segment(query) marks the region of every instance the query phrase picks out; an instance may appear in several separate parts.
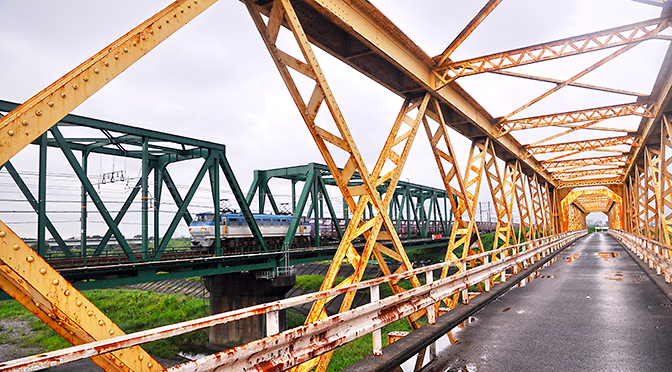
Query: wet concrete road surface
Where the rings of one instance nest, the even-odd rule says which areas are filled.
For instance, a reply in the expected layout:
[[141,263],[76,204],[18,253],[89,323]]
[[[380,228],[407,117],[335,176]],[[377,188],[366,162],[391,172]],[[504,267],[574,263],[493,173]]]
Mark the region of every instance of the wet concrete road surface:
[[476,314],[474,321],[455,334],[460,341],[442,350],[437,359],[423,368],[422,372],[471,371],[672,371],[672,305],[664,294],[620,245],[606,233],[592,233],[577,242],[559,255],[560,259],[553,264],[539,271],[539,276],[522,287],[513,289]]

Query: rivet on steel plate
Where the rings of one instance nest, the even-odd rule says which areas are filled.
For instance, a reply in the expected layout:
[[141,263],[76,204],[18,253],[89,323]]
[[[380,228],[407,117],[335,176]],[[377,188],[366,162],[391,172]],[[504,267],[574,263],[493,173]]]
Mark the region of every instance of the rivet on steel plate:
[[132,42],[132,46],[137,46],[137,44],[134,40],[134,42]]
[[151,369],[153,367],[153,363],[152,362],[148,362],[147,365],[147,367]]
[[94,315],[92,314],[94,314],[92,310],[89,310],[87,313],[87,315],[90,317]]
[[114,59],[118,59],[119,58],[118,54],[115,54],[114,57]]
[[69,296],[71,292],[67,289],[64,291],[64,295],[66,296]]
[[50,107],[53,107],[54,103],[51,101],[50,101],[46,104]]
[[14,135],[14,131],[13,130],[9,130],[8,133],[9,136],[13,136]]
[[83,79],[84,82],[88,82],[89,79],[88,76],[84,76]]
[[45,275],[47,273],[47,269],[46,268],[42,268],[38,271],[43,275]]
[[173,13],[173,17],[176,18],[177,16],[177,14],[175,13]]
[[5,237],[6,235],[5,231],[0,231],[0,237]]
[[74,90],[77,90],[78,89],[78,85],[77,84],[73,84],[73,86],[72,86]]
[[104,321],[102,319],[98,321],[99,326],[103,326],[104,325]]
[[41,110],[36,110],[35,113],[36,116],[41,116],[42,114]]
[[34,260],[35,259],[31,256],[28,256],[26,259],[27,262],[32,263]]
[[82,305],[84,303],[80,300],[77,300],[76,302],[76,306],[78,306],[78,307]]
[[66,94],[63,92],[59,95],[63,98],[66,98]]
[[58,279],[54,279],[52,282],[52,284],[56,286],[60,283]]
[[143,356],[142,354],[138,356],[138,360],[141,360],[141,362],[144,358],[144,354]]
[[104,64],[106,67],[109,66],[109,62],[107,61],[105,61]]
[[18,244],[14,244],[13,247],[14,250],[18,250],[20,249],[20,245]]
[[157,27],[160,29],[162,28],[162,25],[159,24]]
[[28,121],[24,119],[22,122],[22,124],[23,126],[27,126],[28,125]]
[[109,335],[113,335],[114,333],[114,329],[110,329],[108,332]]
[[150,34],[153,34],[155,32],[152,30],[150,30]]

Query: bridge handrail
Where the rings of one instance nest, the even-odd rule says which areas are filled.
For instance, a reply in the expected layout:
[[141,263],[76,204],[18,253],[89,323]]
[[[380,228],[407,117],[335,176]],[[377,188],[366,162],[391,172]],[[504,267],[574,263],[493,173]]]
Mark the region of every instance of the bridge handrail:
[[[133,346],[247,318],[253,316],[266,314],[268,320],[277,319],[277,311],[357,290],[374,287],[384,283],[401,279],[469,261],[516,248],[514,254],[470,269],[378,301],[361,306],[344,313],[337,314],[339,324],[345,323],[346,319],[356,319],[368,311],[373,312],[396,305],[397,310],[406,303],[405,311],[396,311],[395,315],[366,326],[366,333],[358,332],[357,338],[440,301],[449,296],[501,273],[507,269],[528,261],[534,262],[534,257],[554,250],[586,234],[585,230],[558,234],[486,252],[452,261],[435,264],[396,274],[277,301],[213,315],[206,317],[125,335],[6,362],[0,364],[0,371],[18,370],[33,371],[90,357]],[[286,332],[292,332],[303,337],[323,329],[330,330],[336,321],[333,316],[315,322],[273,335],[235,348],[237,361],[246,358],[239,353],[259,345],[261,350],[280,347],[286,342],[293,340]],[[525,246],[529,248],[520,252],[517,248]],[[338,345],[352,340],[348,339]],[[266,344],[260,346],[260,341]]]
[[634,234],[618,229],[610,229],[609,233],[617,239],[623,245],[629,249],[653,269],[655,268],[657,275],[664,275],[666,283],[672,282],[672,247],[643,236]]

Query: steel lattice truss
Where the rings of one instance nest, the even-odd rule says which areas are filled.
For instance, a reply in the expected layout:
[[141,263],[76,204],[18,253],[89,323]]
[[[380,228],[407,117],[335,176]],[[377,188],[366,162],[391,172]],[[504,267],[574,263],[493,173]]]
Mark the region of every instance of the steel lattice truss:
[[623,198],[613,191],[609,189],[600,189],[596,190],[575,190],[570,192],[562,201],[563,215],[563,224],[565,229],[572,230],[586,229],[586,216],[592,212],[603,212],[609,216],[609,228],[620,229],[623,218],[623,213],[625,206],[623,202]]
[[[517,242],[558,238],[558,233],[586,228],[586,214],[595,211],[608,213],[610,226],[671,244],[672,240],[672,130],[666,114],[672,110],[672,50],[669,45],[670,6],[664,6],[660,17],[609,29],[457,61],[450,57],[504,0],[489,0],[439,56],[429,56],[368,0],[242,0],[301,117],[352,214],[322,287],[325,291],[361,282],[368,261],[376,259],[385,275],[409,272],[409,283],[417,289],[421,285],[388,213],[399,181],[418,132],[424,130],[455,217],[446,249],[442,277],[448,276],[450,264],[465,274],[468,265],[478,266],[519,253],[517,248],[507,248],[487,258],[482,252]],[[216,0],[178,0],[153,16],[0,119],[0,166],[53,127],[58,121],[193,18],[208,8]],[[0,286],[75,345],[106,338],[123,333],[0,220]],[[395,119],[380,136],[384,144],[375,163],[367,165],[359,149],[370,144],[356,141],[328,80],[318,61],[314,48],[321,48],[403,98]],[[578,81],[649,40],[667,40],[667,54],[650,93],[642,93]],[[500,117],[494,117],[460,86],[461,80],[477,74],[491,74],[555,85],[549,90]],[[306,347],[294,349],[284,356],[245,356],[260,366],[325,371],[336,343],[318,334]],[[567,87],[628,97],[606,105],[528,115],[528,109]],[[568,78],[537,76],[509,69],[600,51],[600,59]],[[108,371],[151,371],[161,367],[137,346],[132,349],[95,356],[95,362]],[[487,187],[495,208],[496,227],[494,247],[484,247],[475,219],[482,187]],[[468,303],[471,297],[508,278],[506,270],[440,300],[449,308]],[[306,323],[316,324],[328,318],[325,307],[335,297],[321,297],[314,302]],[[472,144],[467,159],[458,159],[448,129],[465,136]],[[438,303],[414,311],[407,317],[413,330],[420,327],[419,318],[425,315],[432,324],[439,308]],[[336,276],[342,265],[352,265],[353,274],[337,285]],[[346,293],[340,309],[343,313],[351,309],[355,292]],[[619,126],[617,120],[634,117],[640,124],[635,128]],[[400,299],[406,291],[396,280],[388,283]],[[371,326],[374,337],[374,353],[381,353],[380,334]],[[582,186],[604,186],[606,190],[569,191]],[[357,173],[362,184],[349,183]],[[363,218],[365,210],[372,211],[372,218]],[[522,227],[516,235],[515,223]]]

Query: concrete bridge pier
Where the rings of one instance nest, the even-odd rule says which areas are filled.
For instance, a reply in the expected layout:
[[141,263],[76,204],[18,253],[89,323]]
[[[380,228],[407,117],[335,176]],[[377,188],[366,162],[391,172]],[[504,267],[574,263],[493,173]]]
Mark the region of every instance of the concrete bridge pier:
[[[272,278],[259,278],[255,273],[236,273],[208,276],[204,277],[204,283],[210,294],[210,314],[215,314],[283,299],[288,291],[296,284],[296,276],[279,276]],[[214,350],[223,350],[265,337],[266,333],[266,320],[264,316],[256,316],[231,323],[210,328],[208,348]],[[285,330],[287,326],[285,310],[279,312],[279,321],[280,331]]]

